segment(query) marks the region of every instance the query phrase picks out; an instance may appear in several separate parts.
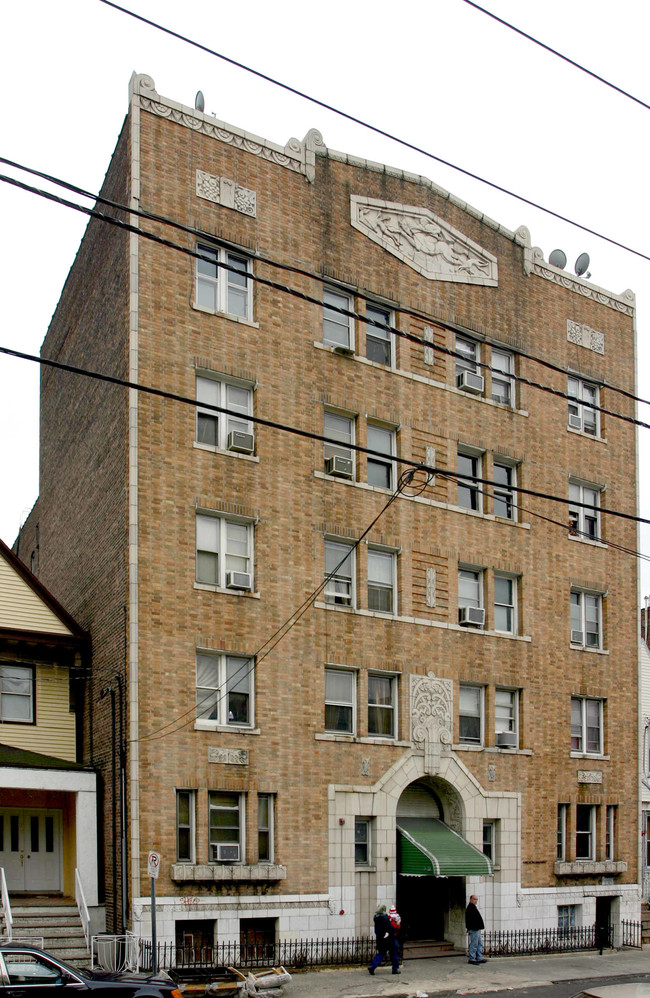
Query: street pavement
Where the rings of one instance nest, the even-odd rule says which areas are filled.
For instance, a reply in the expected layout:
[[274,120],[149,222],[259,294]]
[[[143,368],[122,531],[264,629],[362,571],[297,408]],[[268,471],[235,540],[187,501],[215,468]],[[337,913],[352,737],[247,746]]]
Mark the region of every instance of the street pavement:
[[495,958],[479,966],[468,965],[466,958],[460,956],[407,960],[401,967],[401,975],[393,975],[389,964],[380,966],[371,977],[366,966],[353,968],[313,970],[293,973],[292,979],[286,986],[286,998],[399,998],[447,993],[467,995],[534,987],[542,988],[558,981],[576,981],[575,992],[579,992],[581,981],[637,975],[642,976],[650,974],[650,946],[640,950],[605,951],[602,956],[595,952]]

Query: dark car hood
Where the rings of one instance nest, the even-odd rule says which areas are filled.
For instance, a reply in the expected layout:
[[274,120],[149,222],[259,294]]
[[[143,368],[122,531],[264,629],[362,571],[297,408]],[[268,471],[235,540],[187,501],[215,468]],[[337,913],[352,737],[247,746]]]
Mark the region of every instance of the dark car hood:
[[148,983],[159,986],[174,986],[174,983],[166,972],[161,972],[155,975],[146,972],[116,971],[105,970],[100,968],[96,968],[92,970],[85,970],[82,975],[92,980],[120,982],[136,984],[141,984]]

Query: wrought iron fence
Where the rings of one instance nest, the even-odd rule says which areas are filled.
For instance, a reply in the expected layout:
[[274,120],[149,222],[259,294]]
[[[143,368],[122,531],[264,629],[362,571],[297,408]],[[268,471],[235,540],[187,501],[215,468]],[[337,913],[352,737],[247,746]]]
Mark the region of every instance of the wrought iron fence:
[[621,945],[624,947],[642,948],[642,926],[640,922],[621,920]]
[[[483,951],[493,956],[521,955],[541,953],[564,952],[593,949],[597,947],[595,925],[558,928],[503,930],[493,930],[484,932],[483,941]],[[611,938],[607,938],[606,947],[611,946]]]
[[[332,939],[287,940],[275,943],[264,943],[243,945],[235,943],[220,943],[208,948],[184,947],[162,942],[157,944],[157,965],[161,970],[172,967],[192,969],[209,969],[232,966],[240,968],[251,969],[282,966],[297,969],[319,966],[339,966],[369,963],[376,951],[375,936],[367,937]],[[152,945],[150,939],[140,939],[139,944],[138,966],[144,970],[151,969]]]

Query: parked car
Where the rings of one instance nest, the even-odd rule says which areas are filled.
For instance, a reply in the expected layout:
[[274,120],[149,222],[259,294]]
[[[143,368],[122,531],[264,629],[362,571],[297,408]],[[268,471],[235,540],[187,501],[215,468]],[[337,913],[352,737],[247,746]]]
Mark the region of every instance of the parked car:
[[162,972],[154,976],[146,973],[114,972],[101,969],[86,970],[69,966],[51,955],[35,947],[13,944],[1,944],[0,949],[0,998],[46,998],[50,995],[62,998],[65,993],[79,995],[85,991],[92,992],[97,995],[114,995],[118,998],[182,998],[182,992],[166,973]]

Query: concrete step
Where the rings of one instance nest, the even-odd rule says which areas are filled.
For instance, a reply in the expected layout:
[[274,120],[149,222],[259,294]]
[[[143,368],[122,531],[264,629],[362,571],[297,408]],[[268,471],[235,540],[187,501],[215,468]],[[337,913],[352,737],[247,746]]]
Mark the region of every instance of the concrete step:
[[37,917],[39,918],[14,918],[13,923],[16,928],[20,928],[23,931],[32,930],[37,930],[42,934],[52,928],[78,929],[80,925],[80,919],[78,914],[75,916],[66,917],[61,919]]
[[404,960],[437,958],[438,957],[461,956],[466,957],[466,951],[456,950],[453,943],[443,940],[416,940],[404,942],[403,953]]
[[24,906],[16,907],[12,902],[12,913],[14,920],[21,920],[39,918],[51,920],[57,920],[65,918],[78,918],[78,910],[76,905],[59,906],[51,909],[44,908],[43,906]]

